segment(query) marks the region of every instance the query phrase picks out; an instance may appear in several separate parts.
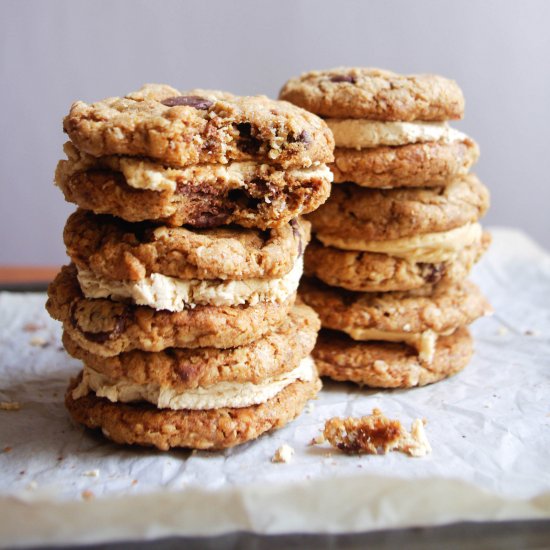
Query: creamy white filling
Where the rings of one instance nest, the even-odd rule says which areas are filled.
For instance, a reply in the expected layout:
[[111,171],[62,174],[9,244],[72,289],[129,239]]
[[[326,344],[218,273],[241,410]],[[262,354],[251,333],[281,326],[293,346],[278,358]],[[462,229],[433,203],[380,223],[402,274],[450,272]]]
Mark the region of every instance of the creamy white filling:
[[162,409],[179,410],[183,409],[198,410],[214,409],[226,407],[239,408],[255,405],[266,402],[290,384],[298,380],[307,381],[313,380],[316,375],[315,365],[311,357],[305,357],[296,368],[291,371],[266,379],[261,384],[228,382],[221,382],[205,388],[201,387],[178,392],[172,388],[151,383],[142,385],[126,380],[113,380],[85,365],[82,380],[72,393],[73,399],[78,399],[91,392],[112,402],[132,402],[147,401]]
[[255,278],[236,281],[204,280],[194,279],[184,280],[155,273],[138,281],[117,281],[100,277],[88,270],[78,270],[78,278],[83,294],[89,298],[111,298],[117,300],[129,299],[135,304],[148,306],[158,310],[167,310],[175,312],[201,305],[227,306],[248,305],[255,305],[261,302],[282,303],[296,292],[303,269],[303,258],[299,257],[292,270],[282,278],[274,279],[263,279]]
[[361,149],[382,146],[395,146],[436,141],[449,143],[453,141],[461,141],[465,139],[466,135],[448,126],[447,122],[389,122],[358,119],[329,119],[325,120],[333,133],[336,147]]
[[345,238],[325,234],[321,231],[315,235],[324,245],[344,250],[361,251],[384,254],[405,259],[411,262],[435,263],[452,260],[466,247],[480,241],[482,236],[482,229],[480,223],[471,223],[449,231],[424,234],[392,240],[376,241],[370,241],[352,238]]

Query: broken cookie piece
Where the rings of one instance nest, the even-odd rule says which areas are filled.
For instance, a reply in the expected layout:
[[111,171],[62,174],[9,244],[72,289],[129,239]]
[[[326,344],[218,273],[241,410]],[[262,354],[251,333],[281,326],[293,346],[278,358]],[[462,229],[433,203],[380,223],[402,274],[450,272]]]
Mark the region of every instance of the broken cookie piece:
[[349,417],[345,418],[334,417],[327,420],[321,438],[316,438],[314,443],[321,443],[327,441],[333,446],[348,454],[385,454],[391,451],[399,451],[415,457],[421,457],[431,452],[431,447],[424,431],[424,422],[420,419],[415,419],[409,432],[401,425],[400,421],[387,418],[379,409],[375,408],[371,415],[358,418]]

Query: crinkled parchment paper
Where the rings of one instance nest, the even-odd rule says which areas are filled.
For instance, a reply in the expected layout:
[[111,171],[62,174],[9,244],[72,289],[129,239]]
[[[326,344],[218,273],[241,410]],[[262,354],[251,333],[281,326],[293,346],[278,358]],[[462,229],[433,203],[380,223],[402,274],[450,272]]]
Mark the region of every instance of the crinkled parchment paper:
[[[404,391],[366,391],[351,385],[328,383],[314,406],[288,427],[250,444],[220,453],[176,451],[168,453],[119,447],[71,423],[62,403],[68,378],[77,373],[80,366],[60,349],[60,326],[46,316],[44,295],[0,293],[0,402],[20,402],[21,410],[0,410],[0,544],[15,545],[149,538],[173,535],[212,535],[237,530],[249,530],[261,533],[302,532],[352,532],[417,525],[433,525],[462,520],[491,520],[550,517],[550,256],[517,230],[494,230],[494,245],[473,274],[497,310],[493,317],[480,320],[474,326],[477,354],[466,370],[449,380],[427,387]],[[365,415],[375,407],[408,426],[415,417],[425,418],[433,453],[424,458],[412,458],[396,452],[383,456],[348,456],[309,444],[328,417],[335,415]],[[295,448],[294,460],[287,464],[272,464],[271,457],[283,442]]]

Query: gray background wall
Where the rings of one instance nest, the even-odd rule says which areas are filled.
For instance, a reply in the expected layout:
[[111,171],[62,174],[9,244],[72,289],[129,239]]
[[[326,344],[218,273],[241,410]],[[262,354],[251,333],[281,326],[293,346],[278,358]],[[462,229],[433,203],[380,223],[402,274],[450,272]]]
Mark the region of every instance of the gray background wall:
[[57,264],[63,262],[62,226],[73,206],[65,204],[61,194],[52,184],[54,166],[62,154],[61,120],[75,98],[90,101],[131,91],[145,82],[167,82],[179,88],[200,87],[220,88],[243,94],[265,93],[274,97],[285,79],[309,69],[344,65],[377,66],[401,72],[435,72],[457,79],[467,98],[466,118],[456,126],[472,135],[481,145],[482,157],[476,171],[492,191],[492,208],[485,222],[521,227],[550,249],[550,0],[404,0],[398,1],[320,0],[148,1],[138,0],[82,1],[66,0],[5,0],[0,3],[0,136],[0,264]]

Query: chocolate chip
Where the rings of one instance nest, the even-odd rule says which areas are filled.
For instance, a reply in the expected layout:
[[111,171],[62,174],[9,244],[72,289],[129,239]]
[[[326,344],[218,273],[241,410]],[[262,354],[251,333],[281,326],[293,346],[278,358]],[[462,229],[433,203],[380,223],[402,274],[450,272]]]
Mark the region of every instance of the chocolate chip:
[[435,284],[441,280],[445,272],[445,264],[437,264],[421,263],[420,266],[422,272],[422,276],[427,284]]
[[80,326],[76,318],[75,309],[76,302],[71,309],[70,316],[70,320],[72,325],[81,332],[84,337],[88,340],[95,343],[104,343],[109,340],[115,338],[125,330],[127,322],[131,315],[128,311],[125,311],[120,315],[116,317],[115,326],[112,330],[108,331],[92,332],[83,330]]
[[302,131],[298,137],[298,141],[299,141],[307,145],[311,143],[313,141],[312,138],[311,134],[306,130],[302,130]]
[[161,102],[164,105],[169,107],[178,106],[189,106],[201,110],[208,110],[213,104],[213,102],[199,96],[175,96],[166,99]]
[[239,135],[239,147],[244,153],[252,155],[257,154],[259,150],[261,145],[261,141],[256,138],[252,135],[252,127],[250,123],[240,123],[236,125]]
[[335,83],[342,82],[346,82],[354,84],[356,83],[356,78],[350,75],[334,75],[330,80]]

